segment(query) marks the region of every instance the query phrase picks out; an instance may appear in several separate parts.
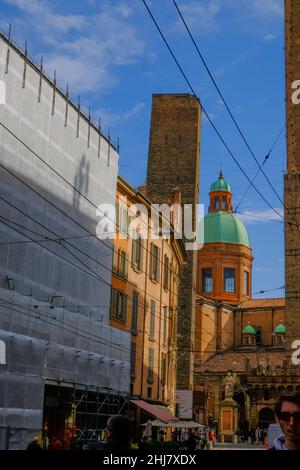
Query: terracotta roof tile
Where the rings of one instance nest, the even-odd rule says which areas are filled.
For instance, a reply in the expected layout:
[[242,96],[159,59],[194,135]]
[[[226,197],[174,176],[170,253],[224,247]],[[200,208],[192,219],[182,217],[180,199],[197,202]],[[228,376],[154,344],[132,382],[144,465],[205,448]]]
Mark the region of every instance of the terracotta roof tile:
[[243,309],[262,308],[283,307],[285,307],[285,298],[269,298],[265,299],[252,299],[242,303],[238,306],[239,309]]
[[278,367],[282,367],[286,354],[284,351],[248,352],[242,349],[238,351],[215,355],[201,366],[195,367],[195,373],[226,373],[229,369],[233,369],[236,373],[242,373],[246,371],[246,361],[249,360],[249,368],[257,368],[258,365],[263,368],[269,366]]

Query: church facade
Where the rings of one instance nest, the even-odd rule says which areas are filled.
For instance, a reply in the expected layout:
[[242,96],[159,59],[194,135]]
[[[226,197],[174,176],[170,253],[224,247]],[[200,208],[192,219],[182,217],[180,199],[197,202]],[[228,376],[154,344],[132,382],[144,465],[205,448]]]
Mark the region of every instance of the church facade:
[[232,373],[235,381],[232,390],[232,399],[238,404],[236,426],[245,432],[257,427],[266,428],[275,419],[273,410],[275,401],[282,390],[300,388],[300,375],[286,358],[285,298],[252,299],[252,251],[247,231],[243,224],[232,211],[232,194],[230,186],[221,172],[219,178],[211,185],[209,210],[204,219],[204,244],[202,249],[198,251],[195,343],[194,384],[194,418],[205,424],[211,424],[219,429],[220,423],[219,411],[226,394],[226,377]]

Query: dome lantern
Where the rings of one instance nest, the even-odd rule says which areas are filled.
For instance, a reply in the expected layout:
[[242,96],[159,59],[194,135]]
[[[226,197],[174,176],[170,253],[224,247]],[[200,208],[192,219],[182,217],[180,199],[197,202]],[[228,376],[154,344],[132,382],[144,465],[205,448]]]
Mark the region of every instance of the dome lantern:
[[231,188],[228,182],[224,178],[223,172],[220,171],[219,177],[211,186],[209,196],[210,194],[210,203],[209,212],[223,211],[228,212],[232,212],[232,203],[231,199],[232,195]]

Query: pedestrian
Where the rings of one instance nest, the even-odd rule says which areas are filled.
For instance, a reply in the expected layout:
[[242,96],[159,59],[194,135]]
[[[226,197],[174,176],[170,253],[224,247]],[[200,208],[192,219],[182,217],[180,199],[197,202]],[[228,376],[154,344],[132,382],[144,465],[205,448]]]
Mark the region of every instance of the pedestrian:
[[214,446],[214,440],[215,438],[213,429],[212,428],[209,432],[208,438],[209,442],[209,450],[213,450],[212,449]]
[[269,450],[300,450],[300,391],[298,390],[291,392],[285,392],[280,396],[275,405],[275,411],[276,419],[280,426],[283,433],[276,438],[275,439],[273,445]]
[[36,436],[34,437],[33,437],[32,441],[28,444],[27,449],[29,451],[38,451],[42,450],[42,449],[38,441],[38,437]]
[[186,442],[188,449],[188,450],[192,452],[195,451],[197,443],[196,437],[194,433],[195,432],[191,432],[190,431],[189,436]]
[[53,436],[50,442],[48,449],[54,451],[62,450],[62,444],[60,440],[54,436]]
[[107,423],[108,436],[106,441],[102,444],[101,449],[113,452],[114,451],[120,452],[130,450],[131,433],[130,424],[128,418],[122,415],[118,414],[110,417]]

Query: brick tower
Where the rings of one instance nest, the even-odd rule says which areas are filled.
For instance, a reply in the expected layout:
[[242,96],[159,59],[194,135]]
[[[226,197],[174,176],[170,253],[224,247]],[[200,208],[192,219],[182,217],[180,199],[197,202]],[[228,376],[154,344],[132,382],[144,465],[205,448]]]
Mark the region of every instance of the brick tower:
[[[198,202],[200,154],[200,137],[201,109],[196,97],[186,94],[153,94],[147,178],[147,195],[152,203],[160,204],[167,203],[174,188],[178,188],[181,193],[181,204],[191,204],[195,206]],[[178,350],[177,373],[177,390],[192,390],[193,382],[193,352],[194,346],[193,342],[195,325],[195,298],[197,251],[188,251],[188,263],[181,269],[180,276],[179,303],[177,315],[178,322],[177,327],[178,334],[177,341]],[[193,222],[195,225],[195,209],[193,215]]]
[[300,227],[299,229],[300,221],[300,104],[293,104],[292,97],[295,90],[292,87],[293,82],[300,79],[300,0],[286,0],[285,5],[286,52],[286,101],[287,155],[287,171],[285,177],[285,205],[286,209],[285,214],[286,221],[285,228],[285,250],[286,272],[286,315],[287,337],[287,347],[290,348],[293,339],[300,339]]

